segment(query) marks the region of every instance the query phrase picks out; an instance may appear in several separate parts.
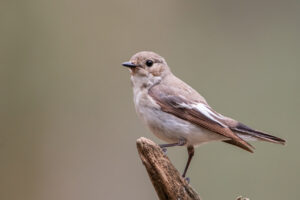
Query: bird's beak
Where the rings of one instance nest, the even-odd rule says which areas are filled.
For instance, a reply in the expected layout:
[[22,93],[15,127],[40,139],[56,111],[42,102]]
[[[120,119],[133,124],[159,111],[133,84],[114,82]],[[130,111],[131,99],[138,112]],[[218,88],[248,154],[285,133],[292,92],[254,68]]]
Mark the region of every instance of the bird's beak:
[[131,68],[135,68],[136,66],[136,65],[130,62],[126,62],[122,63],[123,66]]

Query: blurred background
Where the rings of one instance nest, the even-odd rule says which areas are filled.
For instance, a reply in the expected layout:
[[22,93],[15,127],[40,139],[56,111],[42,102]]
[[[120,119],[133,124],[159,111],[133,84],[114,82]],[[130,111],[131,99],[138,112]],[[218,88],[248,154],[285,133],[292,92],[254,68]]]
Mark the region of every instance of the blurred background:
[[[154,51],[165,57],[173,72],[205,96],[210,105],[221,113],[238,119],[251,127],[269,132],[288,141],[286,146],[255,142],[256,152],[252,154],[223,143],[211,143],[198,147],[188,175],[191,179],[191,184],[200,194],[203,199],[235,199],[239,194],[257,200],[299,199],[300,180],[299,132],[300,74],[300,2],[296,0],[278,1],[265,0],[245,1],[241,0],[185,1],[166,0],[160,1],[132,0],[128,1],[74,0],[27,0],[23,1],[1,0],[0,5],[0,121],[0,200],[61,200],[138,199],[151,200],[157,197],[146,172],[138,156],[135,144],[137,138],[145,136],[161,144],[144,126],[137,117],[134,110],[129,72],[120,64],[142,49]],[[167,154],[181,173],[187,160],[186,148],[171,148]]]

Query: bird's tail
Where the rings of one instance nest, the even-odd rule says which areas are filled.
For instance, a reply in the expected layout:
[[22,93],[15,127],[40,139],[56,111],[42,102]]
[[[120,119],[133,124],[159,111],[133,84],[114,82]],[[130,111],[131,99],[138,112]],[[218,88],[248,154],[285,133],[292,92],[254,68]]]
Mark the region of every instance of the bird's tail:
[[234,127],[231,127],[231,130],[235,132],[240,133],[240,135],[243,139],[243,135],[246,139],[246,137],[253,138],[257,138],[257,139],[269,142],[280,144],[284,145],[286,141],[285,140],[278,137],[267,134],[263,132],[252,129],[249,127],[241,123],[238,123],[238,125]]

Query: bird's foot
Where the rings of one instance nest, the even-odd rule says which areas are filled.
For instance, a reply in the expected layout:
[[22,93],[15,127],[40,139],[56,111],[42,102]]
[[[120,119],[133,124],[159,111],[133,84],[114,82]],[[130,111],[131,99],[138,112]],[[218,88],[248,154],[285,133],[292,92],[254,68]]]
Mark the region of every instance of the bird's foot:
[[161,147],[162,150],[164,155],[167,155],[167,148],[165,147]]
[[167,151],[166,144],[160,144],[159,146],[162,150],[165,156],[167,153]]
[[188,177],[183,177],[185,181],[189,184],[190,182],[190,178]]

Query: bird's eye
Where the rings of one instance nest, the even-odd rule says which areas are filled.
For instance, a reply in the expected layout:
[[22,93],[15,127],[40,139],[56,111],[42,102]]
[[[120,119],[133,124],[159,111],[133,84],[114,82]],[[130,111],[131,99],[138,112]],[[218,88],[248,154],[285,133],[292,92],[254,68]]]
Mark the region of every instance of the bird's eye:
[[149,68],[150,67],[153,65],[153,61],[151,60],[146,60],[146,64]]

